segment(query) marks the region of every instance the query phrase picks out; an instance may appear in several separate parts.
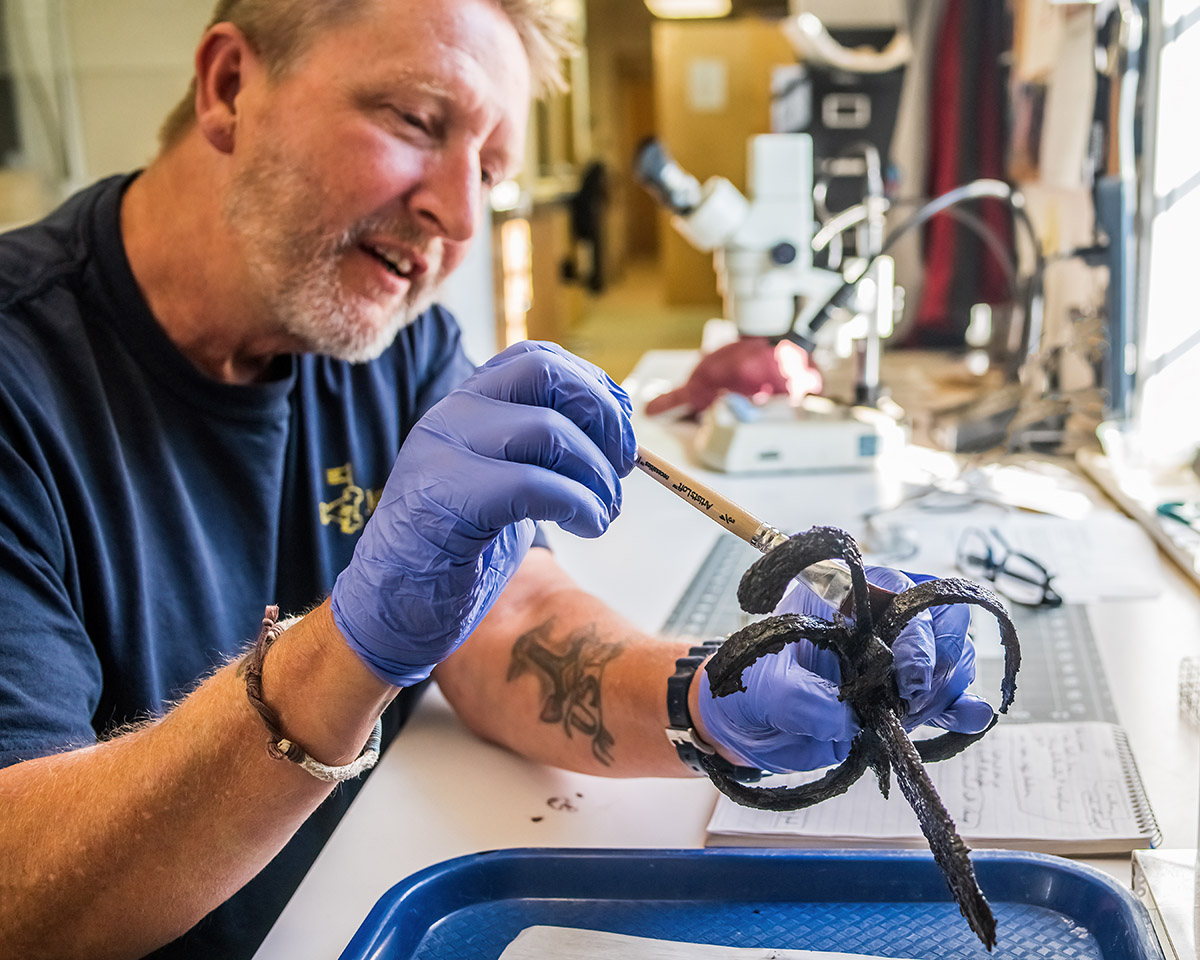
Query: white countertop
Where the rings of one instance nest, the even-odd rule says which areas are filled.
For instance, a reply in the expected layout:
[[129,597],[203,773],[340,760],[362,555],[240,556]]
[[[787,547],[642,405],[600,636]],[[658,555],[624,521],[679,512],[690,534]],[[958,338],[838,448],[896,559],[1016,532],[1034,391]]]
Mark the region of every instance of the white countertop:
[[[436,688],[425,697],[398,740],[391,746],[256,955],[256,960],[338,956],[377,900],[396,883],[420,869],[457,856],[493,849],[522,846],[699,848],[717,793],[707,780],[606,779],[540,766],[476,738],[460,724]],[[1151,600],[1103,603],[1090,607],[1092,627],[1122,724],[1125,728],[1168,847],[1197,846],[1200,732],[1179,713],[1177,681],[1180,658],[1200,655],[1200,595],[1172,564],[1163,563],[1163,595]],[[633,621],[651,630],[661,627],[720,530],[644,476],[634,475],[626,482],[624,511],[606,536],[591,542],[548,530],[561,563],[579,582]],[[887,472],[739,477],[708,473],[689,462],[690,471],[781,529],[799,530],[815,524],[834,524],[854,530],[864,509],[899,498],[900,482]],[[694,360],[689,353],[648,353],[626,384],[637,404],[658,391],[656,382],[681,378]],[[669,459],[685,463],[687,427],[637,420],[639,442]],[[1129,885],[1129,857],[1089,861]]]

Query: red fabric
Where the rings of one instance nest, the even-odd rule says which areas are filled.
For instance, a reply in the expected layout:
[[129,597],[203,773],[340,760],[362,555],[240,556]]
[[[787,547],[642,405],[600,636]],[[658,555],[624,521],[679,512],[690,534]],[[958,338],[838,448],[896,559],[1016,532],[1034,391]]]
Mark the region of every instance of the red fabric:
[[[948,0],[935,44],[931,72],[930,145],[926,189],[931,199],[978,178],[1004,179],[1007,146],[1005,81],[998,59],[1008,46],[1006,14],[1001,0]],[[1003,269],[975,234],[945,213],[928,222],[924,236],[924,286],[907,345],[941,345],[961,343],[973,303],[1006,303],[1010,294]],[[974,202],[967,207],[984,221],[1008,249],[1012,248],[1011,213],[1004,201],[989,199]]]
[[[795,344],[785,341],[776,346],[766,337],[745,337],[726,345],[701,358],[683,386],[653,399],[646,405],[645,412],[651,416],[680,408],[684,415],[693,415],[706,409],[724,392],[738,393],[751,398],[787,394],[797,397],[818,392],[822,386],[821,374],[809,361],[807,353]],[[779,350],[790,351],[786,371],[780,361]]]
[[[1005,126],[1007,119],[1003,111],[982,111],[980,135],[981,165],[980,176],[1005,180],[1008,143]],[[1010,251],[1014,251],[1012,212],[1002,200],[983,200],[979,209],[984,220]],[[992,255],[983,259],[981,279],[981,301],[996,304],[1004,301],[1009,294],[1003,269]],[[996,57],[984,58],[982,65],[981,90],[1002,90],[1005,82]]]
[[[933,100],[930,113],[930,135],[928,193],[933,198],[958,185],[958,119],[962,108],[961,69],[960,58],[964,55],[959,38],[966,5],[959,0],[949,0],[935,49],[931,89]],[[954,221],[943,215],[932,218],[926,229],[925,272],[920,305],[915,325],[918,331],[931,326],[939,326],[948,306],[955,264]]]

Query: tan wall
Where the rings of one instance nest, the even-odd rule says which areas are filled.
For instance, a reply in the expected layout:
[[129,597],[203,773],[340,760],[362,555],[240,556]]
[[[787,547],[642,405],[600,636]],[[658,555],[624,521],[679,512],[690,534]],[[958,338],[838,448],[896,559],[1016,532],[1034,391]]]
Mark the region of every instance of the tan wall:
[[3,10],[16,93],[22,147],[0,185],[0,223],[10,225],[40,216],[68,193],[103,175],[128,170],[146,163],[156,149],[156,132],[165,114],[182,95],[190,78],[193,50],[212,9],[211,0],[10,0]]
[[[773,66],[795,63],[795,57],[776,22],[747,18],[719,21],[656,21],[652,31],[657,116],[663,142],[682,166],[702,181],[713,175],[724,176],[740,189],[745,190],[747,140],[752,135],[770,132],[770,80]],[[667,216],[662,215],[660,233],[666,299],[673,304],[719,303],[711,254],[698,253],[670,227]],[[717,106],[710,89],[697,89],[697,72],[711,79],[715,69],[724,79],[724,101]]]
[[634,149],[640,138],[655,132],[650,31],[653,18],[640,0],[587,0],[587,31],[592,145],[595,156],[603,160],[607,167],[610,199],[606,224],[605,248],[610,279],[620,274],[627,259],[657,254],[657,227],[654,203],[633,180],[631,172]]
[[87,179],[125,170],[147,163],[156,150],[156,134],[164,117],[184,93],[192,73],[193,52],[214,6],[213,0],[69,0],[66,6],[68,30],[75,76]]

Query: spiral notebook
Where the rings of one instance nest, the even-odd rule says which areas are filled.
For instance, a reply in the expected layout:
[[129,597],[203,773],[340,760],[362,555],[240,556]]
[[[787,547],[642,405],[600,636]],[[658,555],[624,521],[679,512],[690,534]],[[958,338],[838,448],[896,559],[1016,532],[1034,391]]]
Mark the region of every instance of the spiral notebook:
[[[1000,724],[983,739],[952,759],[925,765],[935,787],[968,846],[1018,849],[1064,855],[1116,854],[1156,845],[1162,840],[1123,728],[1114,723],[1094,722]],[[870,771],[844,794],[802,810],[776,813],[740,806],[721,796],[706,830],[709,846],[924,847],[925,843],[915,815],[893,781],[890,799],[883,798]],[[808,774],[766,778],[761,786],[792,785],[820,778],[823,770]]]

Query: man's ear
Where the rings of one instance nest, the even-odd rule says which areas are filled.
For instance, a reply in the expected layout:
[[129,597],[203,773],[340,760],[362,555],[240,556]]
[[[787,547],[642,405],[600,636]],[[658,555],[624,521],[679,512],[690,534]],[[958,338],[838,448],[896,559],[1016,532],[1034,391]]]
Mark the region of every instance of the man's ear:
[[259,68],[257,55],[242,32],[227,21],[213,25],[204,35],[197,49],[195,60],[196,97],[195,106],[197,125],[211,145],[222,152],[231,153],[235,144],[238,119],[239,96],[247,81]]

